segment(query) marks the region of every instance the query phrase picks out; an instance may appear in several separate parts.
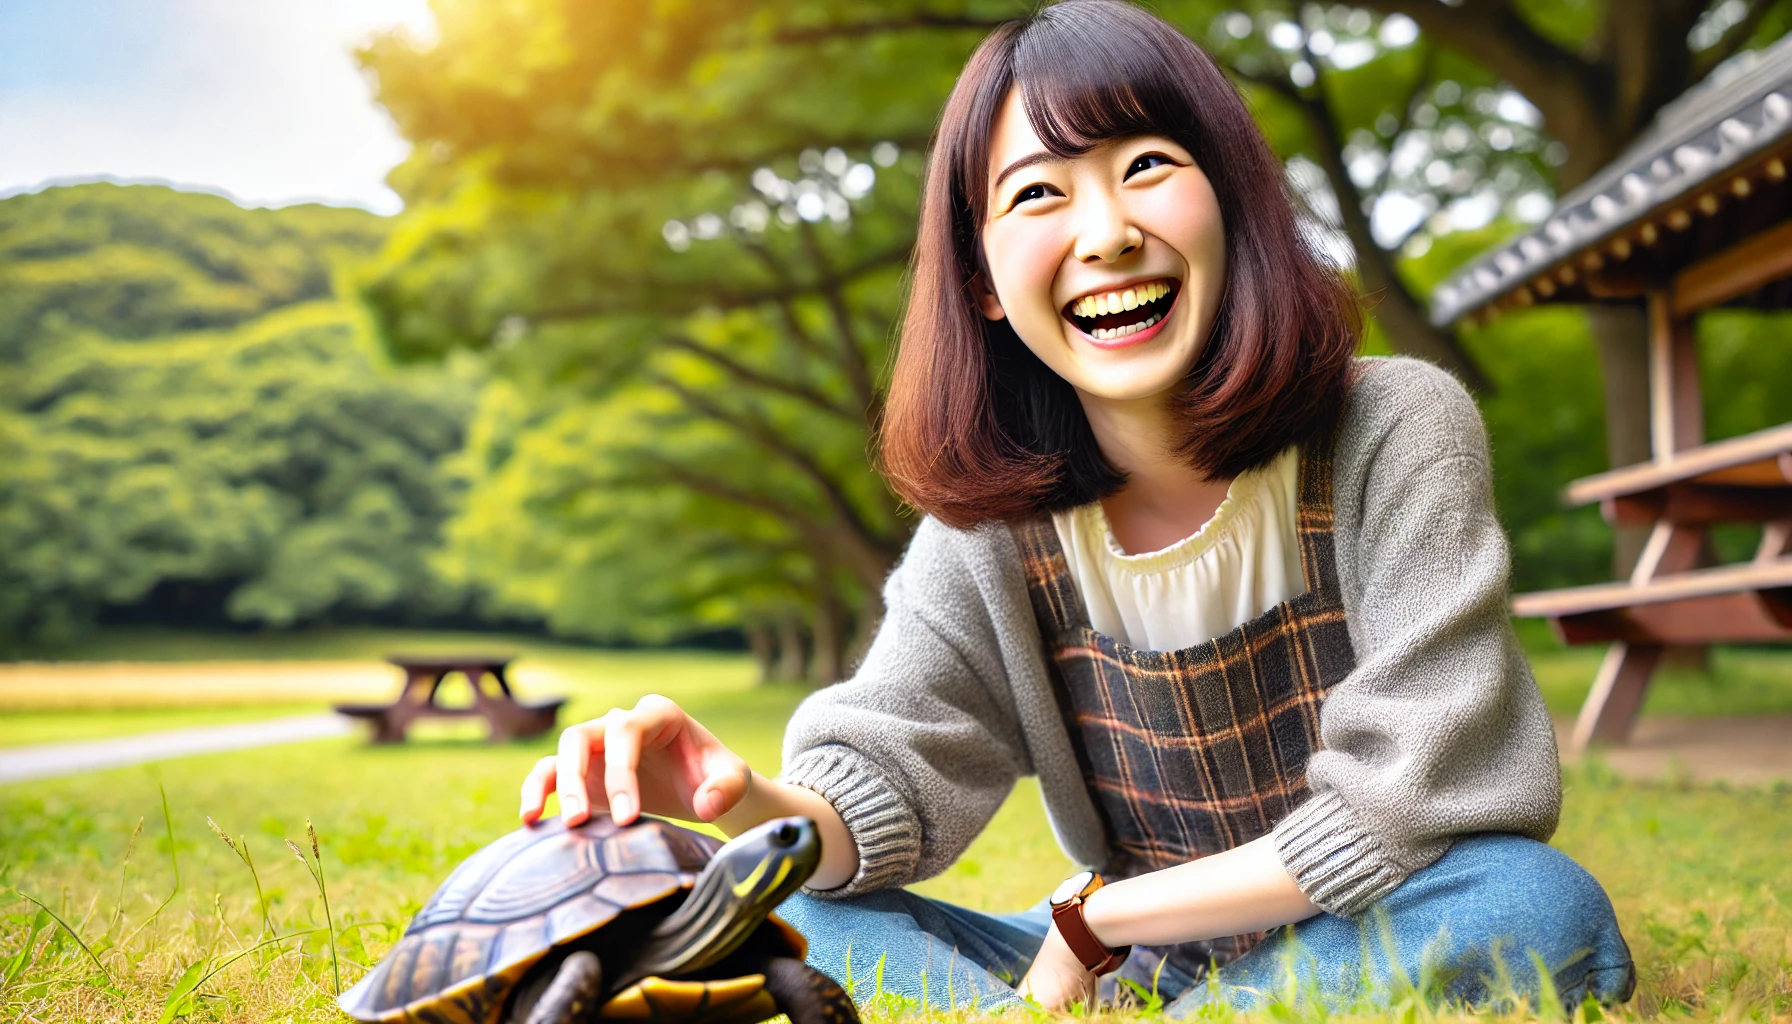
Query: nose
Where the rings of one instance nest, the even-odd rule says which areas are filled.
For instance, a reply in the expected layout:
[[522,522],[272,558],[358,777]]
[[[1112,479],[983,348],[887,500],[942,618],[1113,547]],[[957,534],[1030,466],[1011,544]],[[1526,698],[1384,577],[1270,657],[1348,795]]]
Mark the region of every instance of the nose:
[[1086,193],[1079,197],[1080,215],[1077,222],[1074,257],[1082,263],[1114,262],[1143,246],[1143,235],[1121,203],[1111,195]]

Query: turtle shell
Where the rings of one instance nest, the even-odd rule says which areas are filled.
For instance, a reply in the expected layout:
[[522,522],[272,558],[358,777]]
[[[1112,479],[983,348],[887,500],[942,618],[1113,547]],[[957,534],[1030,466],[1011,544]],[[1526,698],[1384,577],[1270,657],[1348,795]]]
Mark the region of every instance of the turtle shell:
[[570,830],[557,817],[511,833],[474,854],[450,875],[413,920],[400,941],[367,976],[340,997],[341,1009],[358,1020],[423,1024],[494,1024],[512,990],[550,950],[592,934],[628,911],[662,901],[687,889],[721,844],[717,839],[647,817],[623,828],[601,814]]

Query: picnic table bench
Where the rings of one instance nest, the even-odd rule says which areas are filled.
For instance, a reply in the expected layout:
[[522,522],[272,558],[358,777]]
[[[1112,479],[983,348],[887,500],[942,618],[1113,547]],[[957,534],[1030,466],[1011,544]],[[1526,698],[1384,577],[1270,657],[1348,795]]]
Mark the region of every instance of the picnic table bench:
[[[1512,604],[1515,615],[1548,618],[1565,643],[1611,643],[1573,734],[1578,749],[1595,740],[1621,740],[1627,735],[1666,646],[1792,641],[1792,423],[1723,441],[1667,450],[1665,458],[1584,478],[1568,486],[1565,498],[1570,505],[1600,504],[1603,516],[1614,525],[1653,524],[1649,538],[1629,580],[1517,596]],[[1718,523],[1760,523],[1762,537],[1752,561],[1711,567],[1698,566],[1708,527]]]
[[[337,704],[334,709],[340,714],[368,721],[373,726],[372,741],[383,744],[403,742],[410,724],[425,718],[481,717],[487,722],[491,741],[503,741],[540,735],[553,729],[564,697],[526,703],[516,699],[504,674],[511,658],[472,656],[390,656],[387,661],[405,671],[404,685],[396,699],[386,704]],[[443,706],[436,698],[443,682],[454,673],[462,674],[470,685],[473,701],[470,707]]]

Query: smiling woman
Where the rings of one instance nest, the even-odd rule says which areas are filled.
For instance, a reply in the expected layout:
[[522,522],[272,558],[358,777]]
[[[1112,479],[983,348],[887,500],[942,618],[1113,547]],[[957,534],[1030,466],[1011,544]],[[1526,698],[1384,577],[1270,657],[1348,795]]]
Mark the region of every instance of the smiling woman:
[[[894,367],[879,451],[881,467],[908,502],[954,526],[1019,519],[1082,505],[1120,490],[1126,471],[1097,445],[1086,418],[1103,415],[1094,405],[1173,393],[1169,404],[1182,461],[1202,475],[1224,480],[1265,464],[1312,432],[1341,401],[1362,321],[1348,285],[1299,232],[1283,174],[1234,87],[1206,54],[1160,20],[1109,5],[1071,4],[1056,6],[1033,32],[1018,23],[995,32],[971,59],[944,111],[929,170],[914,267],[915,285]],[[1087,417],[1064,415],[1080,403]]]
[[[1490,453],[1473,401],[1449,375],[1415,361],[1352,361],[1361,319],[1349,287],[1302,239],[1281,169],[1230,83],[1194,43],[1142,8],[1115,0],[1064,0],[994,32],[972,57],[947,103],[929,165],[910,299],[883,424],[880,455],[893,488],[927,515],[885,586],[886,617],[854,678],[812,694],[790,720],[781,779],[759,778],[674,703],[658,697],[570,730],[524,785],[524,815],[539,815],[549,787],[578,815],[600,797],[615,814],[696,812],[732,833],[790,813],[813,817],[822,835],[822,865],[779,912],[809,936],[809,963],[844,981],[876,962],[882,991],[933,1001],[971,998],[990,1010],[1030,997],[1046,1008],[1152,990],[1180,1017],[1213,1000],[1247,1008],[1274,990],[1348,1003],[1391,999],[1399,978],[1448,977],[1443,996],[1468,1004],[1496,998],[1488,979],[1509,978],[1525,998],[1624,999],[1634,973],[1608,899],[1587,873],[1549,846],[1561,796],[1549,718],[1505,613],[1507,549],[1492,503]],[[1022,775],[1035,775],[1061,848],[1084,867],[1031,912],[994,918],[904,889],[954,863]],[[1311,973],[1285,986],[1284,966],[1299,963]]]

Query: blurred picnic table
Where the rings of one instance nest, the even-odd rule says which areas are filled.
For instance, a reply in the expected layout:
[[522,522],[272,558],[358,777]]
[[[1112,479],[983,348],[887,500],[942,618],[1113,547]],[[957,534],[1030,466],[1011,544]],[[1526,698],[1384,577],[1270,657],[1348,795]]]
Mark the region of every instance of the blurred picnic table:
[[[488,724],[490,739],[495,742],[538,736],[553,729],[565,697],[525,703],[516,698],[505,675],[512,658],[485,656],[417,656],[393,655],[385,659],[405,672],[405,682],[398,696],[388,704],[347,703],[334,705],[337,713],[371,722],[373,743],[402,743],[411,724],[426,718],[482,717]],[[445,706],[437,699],[443,682],[455,673],[464,676],[472,692],[472,706]]]

